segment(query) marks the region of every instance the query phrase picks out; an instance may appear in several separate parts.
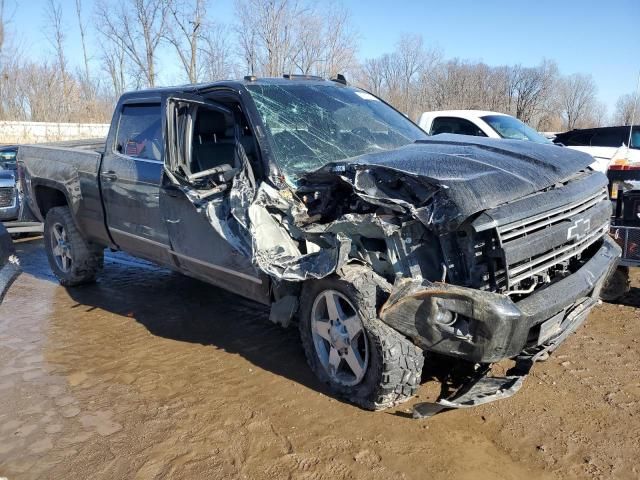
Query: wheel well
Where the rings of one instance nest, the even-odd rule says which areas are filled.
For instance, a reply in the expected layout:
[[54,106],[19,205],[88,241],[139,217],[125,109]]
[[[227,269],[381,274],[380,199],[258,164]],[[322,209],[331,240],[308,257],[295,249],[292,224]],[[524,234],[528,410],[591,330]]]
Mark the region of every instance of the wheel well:
[[48,211],[52,208],[62,206],[67,206],[68,204],[66,197],[62,191],[51,187],[43,186],[38,186],[35,190],[36,200],[38,207],[43,218],[47,215]]

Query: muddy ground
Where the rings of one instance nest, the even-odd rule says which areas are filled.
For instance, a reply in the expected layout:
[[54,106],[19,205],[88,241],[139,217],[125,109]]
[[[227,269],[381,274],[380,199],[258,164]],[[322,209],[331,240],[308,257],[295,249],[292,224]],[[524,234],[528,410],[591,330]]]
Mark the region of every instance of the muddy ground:
[[[108,254],[104,273],[96,285],[66,290],[53,281],[39,240],[24,240],[16,244],[25,272],[13,285],[0,309],[0,478],[134,478],[405,479],[638,478],[640,445],[640,278],[634,278],[632,291],[621,303],[598,306],[582,327],[546,363],[538,363],[516,397],[474,409],[448,412],[422,422],[409,418],[410,403],[384,412],[369,413],[331,397],[309,372],[295,330],[283,330],[268,323],[266,310],[236,296],[121,254]],[[426,381],[419,391],[418,401],[434,400],[439,390],[435,382]]]

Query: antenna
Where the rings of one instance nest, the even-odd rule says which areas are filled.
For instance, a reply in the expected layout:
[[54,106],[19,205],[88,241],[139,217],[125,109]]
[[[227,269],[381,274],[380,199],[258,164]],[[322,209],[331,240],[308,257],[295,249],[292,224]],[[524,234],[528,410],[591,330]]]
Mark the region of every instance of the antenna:
[[635,121],[636,108],[638,103],[639,98],[640,84],[640,70],[638,74],[638,79],[635,93],[633,106],[629,136],[628,141],[627,148],[631,148],[631,144],[633,128]]

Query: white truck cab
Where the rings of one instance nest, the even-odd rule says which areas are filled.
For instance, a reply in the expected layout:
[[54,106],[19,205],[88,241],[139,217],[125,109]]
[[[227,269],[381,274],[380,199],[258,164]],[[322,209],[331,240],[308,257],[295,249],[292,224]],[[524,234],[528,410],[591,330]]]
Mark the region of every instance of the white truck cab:
[[524,123],[512,116],[497,112],[478,110],[448,110],[440,111],[424,112],[419,119],[419,126],[429,134],[434,135],[442,133],[449,133],[496,138],[524,140],[532,141],[536,143],[551,144],[551,141]]

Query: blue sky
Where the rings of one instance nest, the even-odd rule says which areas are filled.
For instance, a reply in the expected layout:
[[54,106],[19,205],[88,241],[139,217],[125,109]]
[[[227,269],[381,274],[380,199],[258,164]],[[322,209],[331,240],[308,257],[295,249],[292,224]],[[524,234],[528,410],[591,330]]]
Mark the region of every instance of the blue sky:
[[[355,26],[360,34],[360,58],[377,56],[393,49],[394,44],[403,33],[421,33],[427,46],[436,46],[442,50],[446,58],[458,57],[471,60],[481,60],[491,65],[510,64],[536,65],[544,58],[556,60],[562,74],[578,72],[591,73],[598,85],[599,96],[612,114],[618,95],[634,91],[640,66],[640,0],[559,0],[523,1],[487,0],[483,1],[461,0],[447,2],[428,0],[345,0],[344,4],[350,9]],[[27,55],[36,57],[48,54],[50,49],[43,33],[46,23],[44,11],[46,0],[6,0],[14,11],[10,29],[20,37]],[[64,21],[69,22],[68,37],[68,56],[72,63],[81,61],[81,54],[74,10],[74,0],[62,0]],[[233,0],[211,0],[210,16],[227,23],[233,20]],[[164,82],[179,82],[167,59],[160,67]],[[93,10],[93,0],[83,0],[86,15],[90,20]]]

